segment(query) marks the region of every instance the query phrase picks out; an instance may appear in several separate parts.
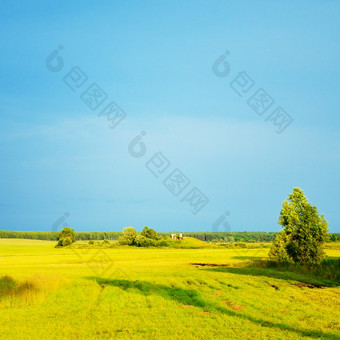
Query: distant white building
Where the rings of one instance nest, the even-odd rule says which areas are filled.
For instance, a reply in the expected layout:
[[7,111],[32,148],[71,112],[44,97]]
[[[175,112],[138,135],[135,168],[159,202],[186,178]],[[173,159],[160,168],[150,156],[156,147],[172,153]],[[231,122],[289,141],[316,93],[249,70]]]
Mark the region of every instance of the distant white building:
[[177,234],[173,233],[171,235],[171,239],[176,240],[177,239],[182,240],[183,238],[183,236],[181,232],[177,237]]

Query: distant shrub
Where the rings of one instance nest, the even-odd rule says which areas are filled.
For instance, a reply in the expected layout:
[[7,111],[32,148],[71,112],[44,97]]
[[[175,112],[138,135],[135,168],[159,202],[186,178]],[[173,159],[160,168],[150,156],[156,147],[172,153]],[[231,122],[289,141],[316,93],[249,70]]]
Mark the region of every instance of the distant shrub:
[[55,247],[62,247],[63,245],[63,239],[60,239]]
[[74,242],[75,242],[75,233],[73,229],[66,227],[59,232],[58,237],[58,242],[56,246],[57,247],[61,247],[68,246]]
[[132,227],[131,226],[123,229],[123,237],[122,235],[119,239],[119,243],[122,245],[135,245],[135,241],[137,236],[137,234],[136,230]]
[[135,239],[135,245],[141,247],[146,247],[155,246],[156,242],[155,240],[148,238],[142,235],[137,235],[137,237]]
[[93,245],[94,243],[93,239],[92,241],[91,239],[88,243],[88,244]]
[[152,229],[147,226],[146,225],[143,229],[142,233],[140,234],[143,236],[150,239],[157,239],[158,235],[157,237],[157,233],[156,231]]
[[119,245],[131,245],[127,243],[129,242],[125,239],[126,238],[121,237],[119,237],[118,241]]
[[106,239],[104,239],[102,243],[105,244],[109,244],[110,242]]
[[65,227],[59,232],[58,236],[58,240],[63,239],[69,237],[71,239],[71,243],[75,242],[76,238],[76,236],[75,231],[71,228]]
[[62,239],[62,246],[68,246],[72,244],[72,239],[70,237],[66,237]]
[[170,245],[170,241],[165,239],[159,239],[161,240],[157,240],[155,244],[156,247],[169,247]]

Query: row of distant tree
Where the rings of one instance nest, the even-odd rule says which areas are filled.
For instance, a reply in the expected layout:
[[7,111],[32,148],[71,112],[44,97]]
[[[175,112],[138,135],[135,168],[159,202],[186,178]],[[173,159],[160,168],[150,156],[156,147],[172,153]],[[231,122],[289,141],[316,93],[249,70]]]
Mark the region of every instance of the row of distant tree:
[[[259,242],[273,242],[278,234],[277,232],[184,232],[183,237],[193,237],[203,241],[220,243],[229,242],[227,243],[238,242],[248,242],[252,243]],[[23,231],[0,231],[0,238],[13,238],[28,239],[45,240],[58,241],[58,232],[47,231],[43,232]],[[122,232],[76,232],[76,240],[118,240],[123,234]],[[330,233],[328,242],[336,242],[340,241],[340,233]],[[157,233],[161,236],[170,236],[172,233]]]
[[[269,252],[269,260],[277,265],[296,265],[311,268],[315,268],[320,266],[324,263],[327,256],[324,245],[328,240],[333,241],[337,238],[329,235],[328,223],[324,216],[318,212],[317,207],[312,205],[306,197],[302,189],[295,187],[293,191],[283,203],[278,222],[283,228],[275,237],[271,245]],[[118,244],[123,245],[142,247],[169,247],[174,246],[172,236],[171,238],[167,235],[160,235],[154,230],[145,226],[140,234],[131,226],[123,229],[122,236],[119,237]],[[275,233],[243,233],[233,234],[213,233],[213,241],[231,244],[235,242],[235,236],[243,236],[246,242],[267,241],[268,239],[262,240],[263,236],[270,238]],[[69,246],[76,241],[76,232],[71,228],[65,226],[58,235],[58,242],[56,247],[62,247]],[[187,236],[199,237],[206,242],[208,236],[204,233],[186,233]],[[237,242],[237,245],[246,245],[245,242]],[[102,243],[110,243],[106,238]],[[91,239],[88,243],[95,243]],[[182,239],[182,232],[179,239]]]

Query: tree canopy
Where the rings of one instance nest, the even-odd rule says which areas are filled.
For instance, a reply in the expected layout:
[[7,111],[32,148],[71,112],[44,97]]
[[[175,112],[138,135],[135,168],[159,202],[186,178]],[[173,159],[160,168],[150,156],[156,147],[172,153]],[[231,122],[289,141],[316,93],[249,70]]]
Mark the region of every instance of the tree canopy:
[[156,231],[152,229],[147,226],[145,226],[142,231],[141,235],[147,238],[152,239],[157,239],[157,235],[158,236]]
[[57,246],[67,246],[71,244],[76,241],[76,236],[75,232],[72,228],[66,227],[59,232],[58,237],[58,242]]
[[58,236],[58,240],[64,239],[68,237],[70,238],[72,242],[75,242],[76,238],[76,235],[74,229],[68,227],[65,227],[59,232]]
[[278,223],[284,228],[278,235],[272,245],[269,255],[270,259],[280,262],[287,261],[293,261],[300,264],[313,266],[320,264],[325,257],[325,253],[323,249],[324,242],[328,240],[328,224],[323,215],[319,214],[317,208],[309,203],[303,191],[299,188],[294,188],[292,193],[288,195],[288,199],[283,202],[281,211]]
[[136,230],[134,228],[130,226],[131,227],[125,227],[123,230],[123,234],[119,239],[120,244],[130,245],[134,245],[136,240],[137,234]]

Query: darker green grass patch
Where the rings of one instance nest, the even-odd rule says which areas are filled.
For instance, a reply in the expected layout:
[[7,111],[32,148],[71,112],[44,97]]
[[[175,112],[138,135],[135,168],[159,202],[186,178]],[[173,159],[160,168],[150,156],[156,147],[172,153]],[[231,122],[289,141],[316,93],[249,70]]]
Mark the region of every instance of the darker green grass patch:
[[8,276],[2,276],[4,277],[0,277],[0,298],[6,296],[18,296],[23,295],[28,292],[31,291],[36,291],[37,289],[34,285],[33,283],[26,281],[22,282],[18,282],[13,279],[12,277]]
[[16,289],[17,283],[12,277],[8,276],[2,276],[4,277],[0,277],[0,298],[1,296],[10,295]]
[[279,263],[271,261],[265,260],[258,260],[252,261],[251,266],[258,268],[271,269],[276,270],[280,272],[288,272],[305,276],[311,278],[313,278],[325,283],[326,286],[340,286],[340,258],[328,258],[322,262],[319,266],[311,267],[306,266],[302,266],[298,264],[286,263]]
[[[211,301],[204,299],[200,292],[194,290],[175,287],[152,283],[147,281],[133,281],[127,280],[109,279],[97,277],[87,277],[87,279],[94,280],[100,285],[106,285],[116,287],[124,290],[128,292],[131,291],[144,295],[159,295],[165,299],[172,300],[180,303],[184,306],[194,306],[203,310],[203,312],[212,311],[222,313],[231,317],[234,317],[249,321],[255,324],[270,328],[276,328],[294,333],[301,337],[322,338],[327,339],[340,340],[340,336],[334,333],[327,333],[320,330],[309,330],[301,329],[291,325],[265,320],[258,318],[254,315],[245,313],[246,309],[246,306],[237,305],[228,301],[228,307],[224,307]],[[234,269],[232,268],[222,268],[225,270]],[[211,269],[215,270],[218,268],[213,268]]]
[[231,258],[239,260],[259,260],[264,258],[260,256],[234,256]]
[[146,281],[115,280],[96,278],[97,283],[106,285],[115,286],[127,291],[131,290],[136,291],[146,296],[153,294],[159,295],[166,299],[174,300],[186,305],[191,305],[199,307],[205,307],[206,303],[201,296],[201,294],[196,290],[188,289],[184,289],[176,287],[171,287],[163,285],[154,284]]
[[218,266],[214,265],[210,267],[208,263],[204,268],[200,270],[205,270],[221,272],[226,272],[239,275],[262,276],[278,279],[296,281],[308,284],[306,287],[310,288],[313,286],[314,288],[331,287],[336,287],[340,285],[340,259],[336,258],[331,258],[324,261],[320,266],[312,268],[308,267],[304,267],[297,264],[281,264],[266,260],[260,260],[248,261],[244,263],[238,264]]

